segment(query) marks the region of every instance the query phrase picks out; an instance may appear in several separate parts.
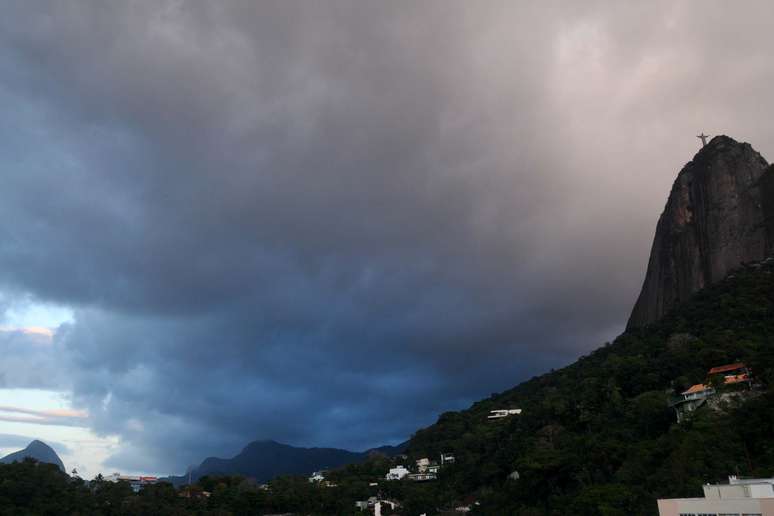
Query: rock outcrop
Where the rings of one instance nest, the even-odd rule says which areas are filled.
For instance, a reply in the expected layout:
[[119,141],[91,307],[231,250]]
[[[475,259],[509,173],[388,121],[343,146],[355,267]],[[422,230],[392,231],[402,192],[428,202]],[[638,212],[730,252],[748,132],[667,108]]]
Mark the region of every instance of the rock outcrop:
[[658,320],[670,309],[687,300],[694,292],[722,279],[732,270],[744,263],[762,260],[774,251],[774,167],[770,167],[764,158],[747,143],[740,143],[726,136],[717,136],[698,152],[692,161],[682,169],[674,183],[665,208],[659,219],[643,286],[626,328],[639,327]]
[[0,458],[0,463],[10,464],[14,462],[21,462],[26,458],[31,458],[43,463],[49,463],[58,466],[61,471],[65,472],[65,467],[58,455],[51,447],[39,440],[34,440],[24,449],[10,454],[4,457]]

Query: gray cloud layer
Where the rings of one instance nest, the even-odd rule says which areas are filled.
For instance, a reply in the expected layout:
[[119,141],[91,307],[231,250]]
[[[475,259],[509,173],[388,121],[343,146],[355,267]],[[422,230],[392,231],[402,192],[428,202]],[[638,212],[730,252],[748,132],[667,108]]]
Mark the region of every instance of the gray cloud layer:
[[[0,388],[25,388],[59,390],[68,387],[67,372],[60,368],[60,358],[53,344],[49,331],[44,333],[25,331],[21,329],[4,327],[0,324],[0,348],[2,355],[0,362]],[[0,309],[0,323],[4,312]]]
[[76,321],[61,328],[51,346],[79,406],[90,409],[95,431],[120,434],[127,444],[113,460],[115,467],[176,470],[206,455],[232,453],[248,440],[270,437],[295,443],[359,448],[401,439],[439,414],[575,358],[620,332],[639,288],[656,219],[676,172],[698,147],[697,132],[728,133],[774,156],[767,106],[774,72],[767,37],[772,8],[766,1],[728,8],[723,2],[624,4],[603,2],[534,4],[446,2],[169,2],[10,3],[0,23],[0,162],[5,183],[0,192],[0,283],[5,291],[72,306]]

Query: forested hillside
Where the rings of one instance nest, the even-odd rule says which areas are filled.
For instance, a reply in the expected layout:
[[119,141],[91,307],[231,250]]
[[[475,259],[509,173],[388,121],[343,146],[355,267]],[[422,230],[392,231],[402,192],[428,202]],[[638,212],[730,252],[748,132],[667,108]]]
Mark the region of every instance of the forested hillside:
[[[656,514],[656,497],[700,495],[702,482],[724,480],[729,474],[774,475],[774,392],[768,387],[774,383],[774,268],[769,260],[737,270],[722,282],[704,290],[656,324],[628,332],[566,368],[537,377],[510,390],[477,403],[469,410],[443,414],[435,425],[417,432],[409,444],[409,453],[416,456],[452,451],[459,457],[457,466],[445,470],[439,479],[444,488],[459,494],[473,494],[482,504],[478,511],[483,514]],[[671,395],[705,379],[709,367],[740,360],[746,362],[762,385],[760,394],[722,413],[703,409],[690,421],[677,426],[674,412],[666,403]],[[523,408],[523,415],[492,421],[486,418],[490,409]],[[513,471],[518,471],[519,480],[507,479]]]
[[[170,484],[153,485],[134,495],[127,484],[71,480],[54,466],[29,462],[0,466],[0,514],[252,514],[285,513],[324,515],[361,514],[353,503],[375,496],[400,502],[400,515],[452,513],[455,506],[469,506],[476,515],[655,515],[657,497],[700,496],[702,482],[723,480],[730,474],[763,476],[774,475],[774,355],[774,261],[744,267],[721,282],[696,294],[691,300],[656,324],[629,332],[569,366],[535,378],[462,411],[443,414],[436,424],[417,432],[409,442],[406,459],[374,454],[364,462],[328,472],[326,482],[310,483],[303,477],[277,477],[266,486],[238,477],[203,477],[193,486],[177,492]],[[744,401],[717,411],[705,407],[679,426],[667,401],[693,383],[703,382],[710,367],[742,360],[749,365],[760,387],[746,395]],[[384,481],[384,473],[399,462],[410,466],[421,457],[437,457],[442,452],[455,454],[456,463],[443,466],[434,482]],[[498,420],[487,420],[490,409],[521,408],[523,413]]]

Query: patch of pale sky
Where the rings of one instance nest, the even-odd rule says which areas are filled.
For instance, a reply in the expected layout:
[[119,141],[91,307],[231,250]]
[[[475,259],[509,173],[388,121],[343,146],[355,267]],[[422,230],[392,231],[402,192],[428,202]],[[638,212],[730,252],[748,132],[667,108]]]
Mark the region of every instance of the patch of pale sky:
[[13,297],[5,295],[7,307],[0,318],[2,325],[0,329],[19,329],[34,333],[39,332],[49,333],[64,323],[70,323],[74,321],[73,311],[69,307],[53,304],[33,301],[24,296]]
[[[98,436],[86,427],[51,423],[58,418],[86,418],[87,413],[71,408],[68,396],[63,392],[34,389],[0,389],[0,416],[12,416],[0,419],[0,427],[4,433],[12,433],[44,441],[56,449],[58,441],[64,444],[69,448],[56,450],[68,468],[75,469],[84,477],[91,477],[105,470],[103,463],[119,443],[118,438],[113,436]],[[2,314],[0,331],[15,331],[51,339],[56,329],[62,324],[74,321],[72,309],[63,306],[32,301],[25,296],[13,297],[5,296],[7,307]],[[0,448],[0,457],[18,450],[10,448]],[[12,415],[24,412],[22,417]]]
[[[4,413],[22,412],[34,415],[27,421],[12,421],[0,419],[0,432],[28,437],[30,441],[37,439],[45,442],[55,449],[69,471],[75,468],[82,477],[91,478],[97,474],[108,472],[103,463],[121,445],[117,436],[99,436],[85,426],[61,425],[48,423],[42,424],[34,421],[36,414],[57,417],[84,417],[85,413],[72,408],[66,395],[61,392],[35,389],[0,389],[0,416]],[[18,448],[2,447],[0,451],[0,457],[15,452]],[[124,473],[144,473],[128,471]],[[68,448],[63,449],[59,442]]]

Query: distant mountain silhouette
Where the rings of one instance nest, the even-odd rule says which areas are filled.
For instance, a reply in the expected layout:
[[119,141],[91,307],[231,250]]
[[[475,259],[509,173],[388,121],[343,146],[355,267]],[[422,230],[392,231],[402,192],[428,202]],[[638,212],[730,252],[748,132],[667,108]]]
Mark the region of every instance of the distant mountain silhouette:
[[[371,454],[378,453],[390,456],[402,453],[406,443],[396,446],[385,446],[361,452],[355,452],[334,448],[308,448],[296,447],[269,440],[251,442],[237,455],[230,459],[211,457],[206,459],[190,473],[192,482],[206,475],[231,475],[236,474],[254,478],[260,482],[266,482],[277,476],[290,474],[305,475],[317,470],[332,468],[363,461]],[[178,485],[188,483],[188,474],[176,477],[169,477],[169,481]]]
[[10,464],[14,462],[22,462],[27,456],[40,462],[53,464],[59,467],[61,471],[66,472],[65,468],[63,463],[55,451],[51,447],[39,440],[33,440],[25,449],[12,453],[0,459],[0,463]]

